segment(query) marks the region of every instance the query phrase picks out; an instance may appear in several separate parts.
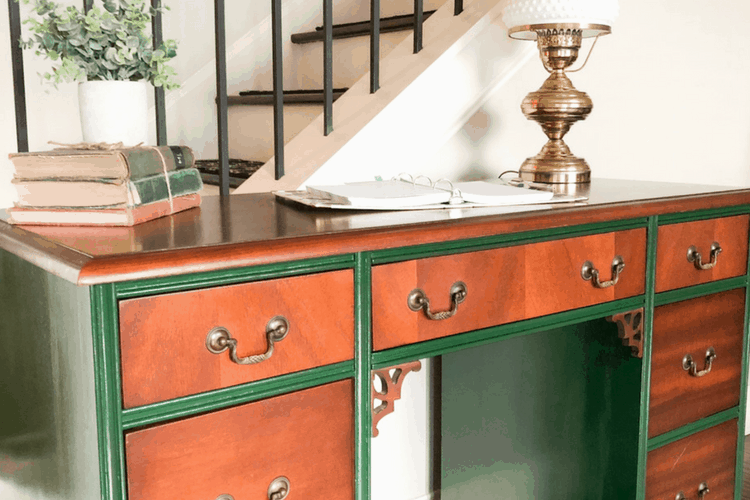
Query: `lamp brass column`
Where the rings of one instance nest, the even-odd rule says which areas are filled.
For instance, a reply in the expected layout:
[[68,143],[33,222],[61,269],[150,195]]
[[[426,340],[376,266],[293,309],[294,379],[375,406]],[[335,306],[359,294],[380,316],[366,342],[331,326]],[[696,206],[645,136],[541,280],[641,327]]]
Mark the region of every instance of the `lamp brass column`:
[[538,91],[529,93],[522,103],[521,108],[526,117],[539,123],[549,140],[537,155],[526,160],[522,165],[519,173],[521,178],[527,181],[552,184],[578,184],[590,182],[590,168],[584,159],[573,155],[562,139],[574,123],[587,117],[594,106],[589,96],[575,88],[565,72],[577,59],[583,37],[610,33],[610,27],[602,25],[557,24],[541,24],[515,27],[509,33],[512,38],[529,39],[536,38],[541,58],[545,67],[551,74]]

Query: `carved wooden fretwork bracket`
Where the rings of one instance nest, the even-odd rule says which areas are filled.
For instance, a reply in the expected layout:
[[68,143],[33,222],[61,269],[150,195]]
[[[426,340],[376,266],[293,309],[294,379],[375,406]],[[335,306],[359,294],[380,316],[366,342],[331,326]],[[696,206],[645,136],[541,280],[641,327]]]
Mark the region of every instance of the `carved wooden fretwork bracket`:
[[[401,388],[406,375],[411,371],[416,372],[420,371],[421,367],[421,361],[416,361],[378,370],[373,370],[371,379],[372,427],[372,433],[373,437],[377,437],[379,433],[377,426],[381,419],[394,411],[394,401],[401,399]],[[377,389],[375,382],[376,378],[380,382],[381,390]],[[376,406],[376,400],[380,402]]]
[[633,357],[643,358],[644,326],[644,309],[641,308],[636,310],[614,315],[606,318],[609,321],[617,324],[618,328],[618,337],[622,339],[623,345],[630,347]]

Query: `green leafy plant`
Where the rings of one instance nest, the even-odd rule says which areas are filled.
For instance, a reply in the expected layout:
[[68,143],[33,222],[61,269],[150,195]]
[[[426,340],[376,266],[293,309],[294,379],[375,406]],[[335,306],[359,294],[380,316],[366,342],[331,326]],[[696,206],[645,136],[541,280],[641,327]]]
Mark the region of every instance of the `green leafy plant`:
[[43,78],[55,84],[80,80],[109,80],[132,81],[146,80],[155,86],[170,89],[180,87],[173,78],[177,73],[166,63],[176,55],[177,43],[173,40],[165,41],[155,48],[147,29],[150,25],[151,16],[157,11],[152,6],[146,7],[145,0],[103,0],[103,8],[95,6],[86,13],[73,6],[64,7],[51,0],[23,0],[25,4],[33,3],[32,15],[24,21],[31,34],[30,38],[21,42],[24,48],[33,49],[37,55],[43,55],[53,61],[52,71],[42,74]]

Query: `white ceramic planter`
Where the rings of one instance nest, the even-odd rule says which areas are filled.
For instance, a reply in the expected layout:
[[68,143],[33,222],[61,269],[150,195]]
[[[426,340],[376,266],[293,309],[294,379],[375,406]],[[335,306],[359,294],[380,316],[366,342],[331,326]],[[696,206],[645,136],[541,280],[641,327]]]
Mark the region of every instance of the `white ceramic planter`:
[[83,141],[93,143],[114,143],[121,142],[126,146],[133,146],[139,143],[148,143],[148,91],[154,87],[144,81],[91,81],[79,83],[78,89]]

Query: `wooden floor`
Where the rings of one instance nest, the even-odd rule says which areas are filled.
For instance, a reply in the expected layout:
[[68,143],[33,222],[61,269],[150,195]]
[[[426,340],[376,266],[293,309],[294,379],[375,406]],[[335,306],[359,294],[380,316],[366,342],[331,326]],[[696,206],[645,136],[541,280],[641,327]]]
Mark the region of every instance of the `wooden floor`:
[[743,469],[744,467],[743,478],[743,485],[742,500],[750,500],[750,436],[746,436],[745,441],[744,456]]

